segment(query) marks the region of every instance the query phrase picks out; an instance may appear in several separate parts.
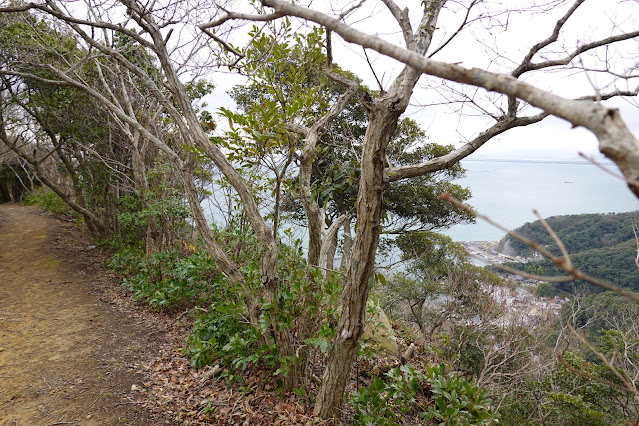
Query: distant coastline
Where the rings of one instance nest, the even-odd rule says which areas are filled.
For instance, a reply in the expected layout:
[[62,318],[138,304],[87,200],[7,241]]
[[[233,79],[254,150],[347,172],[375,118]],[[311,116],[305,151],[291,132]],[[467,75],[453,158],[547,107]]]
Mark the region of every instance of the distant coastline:
[[[583,165],[590,166],[597,165],[585,160],[581,160],[577,159],[573,160],[563,159],[531,159],[511,158],[513,159],[505,158],[467,158],[462,161],[465,162],[487,162],[510,163],[528,163],[541,164],[574,165]],[[604,166],[615,166],[615,164],[608,160],[597,160],[597,164]]]
[[[536,209],[545,217],[574,214],[626,212],[638,210],[639,202],[623,181],[584,159],[574,158],[532,159],[475,157],[461,161],[466,171],[466,176],[453,182],[471,189],[472,195],[469,203],[476,210],[509,229],[517,228],[525,223],[538,220],[531,210]],[[479,219],[476,224],[457,224],[441,232],[457,241],[492,241],[499,240],[504,236],[504,232]],[[614,169],[605,159],[597,159],[600,165]]]

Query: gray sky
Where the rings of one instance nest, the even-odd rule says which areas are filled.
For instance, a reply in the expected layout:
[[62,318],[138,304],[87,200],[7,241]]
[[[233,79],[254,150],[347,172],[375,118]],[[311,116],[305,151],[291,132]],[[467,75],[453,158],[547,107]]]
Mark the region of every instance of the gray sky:
[[[533,44],[549,36],[559,16],[563,15],[573,1],[558,0],[511,0],[499,2],[485,2],[481,14],[491,14],[492,18],[478,21],[463,31],[434,58],[501,72],[510,72]],[[575,159],[579,151],[598,157],[597,141],[590,133],[581,129],[574,129],[567,123],[559,119],[549,118],[542,122],[525,128],[512,130],[488,143],[475,153],[473,157],[496,158]],[[459,104],[441,105],[453,99],[449,92],[426,87],[439,85],[439,80],[423,76],[407,115],[419,122],[434,142],[458,145],[476,135],[494,122],[471,107],[459,108]],[[579,41],[583,42],[609,36],[622,29],[635,29],[635,17],[638,7],[636,2],[589,0],[571,17],[561,34],[560,42],[543,51],[550,58],[561,57]],[[574,70],[563,72],[526,74],[523,79],[562,96],[573,97],[595,94],[597,89],[603,92],[612,88],[610,76],[600,73],[584,73]],[[370,0],[359,10],[346,19],[360,30],[403,45],[397,25],[381,2]],[[363,83],[374,89],[379,88],[375,78],[364,56],[362,48],[342,41],[338,36],[333,36],[334,60],[363,79]],[[441,13],[433,45],[437,46],[458,27],[465,13],[466,1],[449,1],[446,10]],[[403,65],[368,50],[368,54],[378,79],[386,86],[401,69]],[[243,79],[231,74],[216,74],[215,82],[218,87],[209,102],[211,109],[232,104],[225,92],[235,84],[241,83]],[[470,96],[482,107],[495,113],[495,107],[489,103],[497,97],[480,90],[451,85],[455,89]],[[613,57],[621,68],[633,66],[636,53],[636,43],[631,52],[614,47],[601,54]],[[636,107],[623,101],[614,101],[614,105],[621,108],[623,117],[634,133],[639,129]],[[315,0],[311,6],[326,11],[339,11],[354,2],[342,1]],[[399,7],[409,7],[413,24],[419,19],[419,1],[398,1]],[[531,13],[525,9],[533,3],[551,5],[559,3],[560,8],[542,13]],[[591,67],[600,59],[588,54],[582,64]],[[623,81],[619,88],[634,88],[632,79],[628,85]]]
[[[530,211],[537,207],[544,216],[590,212],[627,211],[637,209],[637,201],[622,181],[595,167],[589,167],[589,176],[570,173],[584,173],[584,166],[561,166],[552,170],[557,176],[531,176],[525,179],[507,179],[498,173],[506,164],[473,163],[473,171],[462,184],[470,187],[474,195],[471,204],[508,227],[513,228],[535,218]],[[570,0],[534,0],[538,4],[561,4],[560,9],[546,13],[496,13],[494,19],[476,23],[461,34],[434,58],[500,72],[511,72],[533,45],[549,35],[557,20],[574,1]],[[589,132],[557,118],[550,117],[539,123],[523,128],[513,129],[490,141],[468,159],[579,160],[578,152],[583,152],[601,161],[596,138]],[[470,107],[459,108],[459,104],[446,105],[448,92],[432,89],[440,86],[441,81],[423,76],[407,114],[426,130],[432,142],[460,145],[495,122]],[[637,30],[635,16],[639,16],[639,6],[636,1],[610,0],[588,0],[565,27],[558,42],[543,52],[550,58],[562,57],[578,43],[604,38],[624,30]],[[587,76],[579,70],[524,75],[525,80],[547,90],[568,97],[577,97],[612,90],[611,78],[603,73],[590,72]],[[346,20],[363,31],[402,45],[397,26],[380,1],[368,0],[365,6]],[[360,47],[343,42],[338,36],[333,36],[334,61],[359,76],[367,86],[377,90],[377,81]],[[583,59],[585,67],[593,67],[598,59],[614,58],[615,64],[623,71],[634,68],[637,52],[637,43],[624,44],[629,51],[613,46],[598,57],[587,56]],[[441,14],[433,46],[437,46],[455,30],[463,17],[461,5],[469,4],[469,0],[449,1],[450,9]],[[479,221],[479,225],[458,225],[446,233],[457,239],[499,239],[501,232]],[[215,74],[217,88],[210,100],[210,110],[233,104],[225,92],[235,84],[240,84],[243,80],[234,74]],[[368,55],[376,74],[386,87],[403,65],[369,50]],[[621,99],[608,103],[618,108],[632,132],[639,132],[639,115],[635,104]],[[494,113],[495,109],[491,102],[499,97],[473,88],[450,85],[454,89],[473,97],[478,104]],[[485,1],[490,8],[523,7],[533,0]],[[314,0],[311,6],[329,11],[331,3],[338,12],[348,1]],[[634,89],[635,80],[618,82],[619,89]],[[419,13],[419,0],[403,2]],[[536,171],[537,167],[522,166],[519,171]],[[508,171],[518,170],[514,163]],[[527,114],[535,114],[531,107]]]

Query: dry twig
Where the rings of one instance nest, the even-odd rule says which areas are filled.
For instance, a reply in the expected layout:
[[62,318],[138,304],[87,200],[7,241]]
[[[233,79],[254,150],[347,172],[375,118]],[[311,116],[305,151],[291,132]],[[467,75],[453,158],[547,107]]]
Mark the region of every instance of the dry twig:
[[[562,254],[561,257],[556,256],[547,249],[543,248],[534,241],[529,239],[514,231],[508,229],[494,221],[487,216],[479,213],[474,210],[469,206],[464,204],[446,192],[439,197],[455,206],[456,206],[502,230],[514,238],[530,247],[554,263],[557,267],[570,275],[574,280],[582,280],[621,295],[629,299],[639,303],[639,295],[608,282],[600,280],[585,273],[575,267],[572,263],[565,247],[558,237],[536,210],[534,212],[540,219],[542,225],[557,244]],[[523,271],[516,271],[519,275],[543,281],[547,281],[552,282],[556,277],[531,275]],[[494,264],[494,266],[505,270],[504,265]]]
[[589,377],[615,388],[635,395],[635,397],[639,397],[639,393],[625,372],[614,366],[614,360],[615,354],[609,359],[602,353],[592,346],[588,341],[583,334],[578,333],[568,322],[566,325],[575,337],[604,363],[624,384],[624,387],[618,385],[604,379],[587,375],[585,372],[574,369],[574,372],[585,377]]
[[582,152],[579,152],[578,155],[599,168],[605,172],[623,181],[624,181],[624,177],[620,174],[614,171],[595,160],[592,156],[588,156]]

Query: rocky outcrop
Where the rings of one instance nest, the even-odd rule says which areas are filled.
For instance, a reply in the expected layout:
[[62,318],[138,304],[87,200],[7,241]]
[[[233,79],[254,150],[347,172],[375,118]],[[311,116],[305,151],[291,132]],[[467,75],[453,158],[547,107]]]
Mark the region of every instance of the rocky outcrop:
[[362,339],[373,345],[376,349],[385,351],[393,355],[398,354],[398,346],[396,340],[395,334],[386,314],[380,306],[369,300],[367,304],[367,309],[366,324]]
[[508,237],[503,244],[500,244],[500,252],[508,256],[517,256],[520,254],[512,247],[511,242],[511,241]]

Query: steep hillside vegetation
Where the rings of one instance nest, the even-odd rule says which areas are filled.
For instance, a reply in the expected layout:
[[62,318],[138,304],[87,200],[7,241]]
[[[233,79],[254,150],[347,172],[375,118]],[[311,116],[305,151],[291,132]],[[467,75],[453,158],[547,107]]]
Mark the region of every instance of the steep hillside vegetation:
[[[547,221],[566,247],[576,267],[591,275],[634,290],[639,291],[639,269],[634,262],[637,246],[631,224],[639,219],[639,211],[619,214],[588,214],[550,217]],[[558,248],[539,221],[520,226],[515,231],[547,248],[556,254],[560,254]],[[548,275],[558,274],[557,270],[549,260],[524,264],[515,264],[511,265],[526,271]],[[506,237],[502,243],[506,242],[521,255],[528,256],[533,255],[533,250],[511,237]],[[556,284],[556,290],[569,290],[573,283]]]

